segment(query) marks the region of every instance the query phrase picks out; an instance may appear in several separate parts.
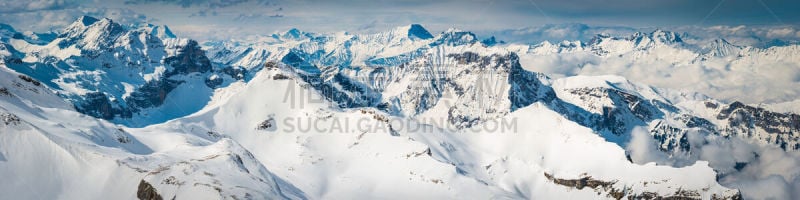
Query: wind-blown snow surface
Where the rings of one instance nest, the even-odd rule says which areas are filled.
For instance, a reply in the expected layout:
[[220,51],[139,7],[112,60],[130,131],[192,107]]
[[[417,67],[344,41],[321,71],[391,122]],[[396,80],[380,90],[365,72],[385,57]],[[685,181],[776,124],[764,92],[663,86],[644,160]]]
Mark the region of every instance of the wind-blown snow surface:
[[[415,24],[376,34],[311,34],[294,29],[254,43],[211,42],[203,52],[192,40],[164,38],[174,36],[166,30],[149,26],[117,29],[112,21],[81,18],[67,34],[53,40],[79,42],[53,46],[49,54],[40,48],[60,42],[40,43],[3,37],[0,100],[0,174],[15,181],[2,182],[2,198],[50,198],[83,199],[174,197],[178,199],[211,198],[299,199],[350,198],[495,198],[510,199],[679,197],[708,199],[767,198],[788,199],[799,196],[791,190],[798,186],[799,117],[736,102],[725,103],[697,93],[673,91],[636,83],[619,76],[573,76],[554,79],[531,69],[532,57],[559,54],[584,55],[601,61],[626,58],[651,64],[692,57],[691,63],[724,58],[738,60],[749,56],[733,57],[738,48],[719,40],[705,53],[684,44],[680,35],[665,31],[637,33],[625,39],[602,35],[589,42],[544,43],[532,46],[481,42],[473,33],[453,29],[434,35]],[[120,81],[102,74],[137,69],[75,65],[96,47],[120,49],[99,54],[101,58],[119,52],[146,52],[150,49],[89,38],[117,32],[153,38],[156,55],[149,66],[160,70],[128,73],[135,81],[158,77],[159,83]],[[115,106],[101,102],[87,111],[87,96],[74,96],[87,88],[110,96],[131,95]],[[70,73],[95,73],[75,81],[76,88],[62,87],[57,79],[69,79]],[[40,71],[39,65],[62,67],[50,78]],[[177,115],[152,117],[150,109],[174,113],[188,107]],[[128,116],[120,115],[129,104],[141,109]],[[109,118],[124,125],[116,125],[98,118]],[[95,82],[103,86],[122,84],[118,87],[92,87]],[[44,192],[27,188],[41,184]],[[773,57],[794,62],[792,56]],[[127,41],[123,37],[99,37]],[[36,55],[68,55],[63,58]],[[143,128],[131,122],[151,124]]]

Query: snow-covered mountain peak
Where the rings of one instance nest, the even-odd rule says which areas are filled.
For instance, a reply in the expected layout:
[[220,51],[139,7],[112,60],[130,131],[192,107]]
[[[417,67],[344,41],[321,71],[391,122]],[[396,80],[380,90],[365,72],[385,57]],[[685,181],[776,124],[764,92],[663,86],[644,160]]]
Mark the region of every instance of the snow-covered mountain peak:
[[117,37],[121,35],[127,30],[121,25],[112,21],[111,19],[105,18],[98,20],[92,17],[84,16],[79,19],[66,28],[58,37],[63,38],[58,45],[63,48],[73,45],[77,45],[78,48],[92,50],[98,50],[102,47],[111,45]]
[[84,32],[91,27],[100,27],[112,25],[122,26],[115,23],[111,19],[107,18],[98,19],[90,16],[82,16],[76,20],[65,28],[61,33],[61,35],[68,35],[77,33]]
[[683,42],[682,37],[681,39],[680,34],[674,32],[668,31],[663,30],[659,28],[650,33],[649,36],[654,40],[661,42],[661,43],[670,44]]
[[0,40],[4,41],[8,41],[10,39],[20,39],[22,36],[23,35],[18,32],[11,26],[7,24],[0,23]]
[[529,45],[527,50],[517,50],[525,53],[530,53],[538,55],[550,55],[558,53],[566,53],[580,51],[584,49],[585,45],[580,41],[567,41],[566,40],[555,44],[548,41],[544,41],[538,44],[533,45]]
[[[16,41],[4,45],[9,53],[0,57],[6,60],[14,60],[7,64],[9,68],[22,72],[57,90],[60,95],[74,104],[76,110],[85,114],[133,126],[143,126],[164,121],[188,114],[201,108],[209,97],[212,89],[242,79],[244,75],[232,69],[225,72],[216,71],[198,43],[190,39],[175,37],[168,27],[145,24],[136,26],[123,26],[107,18],[97,20],[88,15],[77,20],[59,34],[57,38],[48,43],[38,44],[31,42]],[[193,103],[177,105],[169,102],[174,98],[179,99],[186,96],[175,96],[172,92],[191,89],[197,97]]]
[[0,23],[0,34],[6,34],[13,33],[17,33],[17,31],[10,25],[4,23]]
[[[423,39],[421,40],[430,39],[434,37],[434,36],[423,27],[422,25],[418,24],[412,24],[407,27],[407,30],[407,34],[409,38],[416,39]],[[405,28],[406,28],[406,27],[402,27]]]
[[717,38],[719,39],[715,39],[706,47],[707,55],[710,56],[721,57],[725,57],[733,55],[738,55],[741,51],[743,48],[739,46],[732,44],[726,40],[722,38]]
[[673,32],[657,29],[649,33],[641,32],[635,32],[630,36],[625,39],[631,41],[632,41],[638,49],[645,49],[650,48],[656,46],[665,45],[669,45],[682,43],[682,39],[679,35]]
[[652,54],[657,56],[670,57],[680,57],[687,56],[696,57],[693,51],[683,47],[687,45],[685,45],[680,35],[674,32],[657,29],[651,32],[635,32],[627,36],[613,36],[609,34],[599,34],[595,36],[585,44],[585,47],[595,54],[602,56],[614,55],[617,56],[629,54],[635,57],[643,56],[646,54]]
[[301,40],[314,37],[311,33],[308,33],[300,30],[296,28],[292,28],[282,33],[275,33],[271,36],[277,40],[288,41],[297,40]]
[[161,25],[145,24],[139,28],[149,32],[150,34],[155,36],[161,39],[176,38],[178,37],[171,31],[171,29],[166,25]]
[[477,37],[474,33],[454,28],[450,28],[440,34],[436,37],[434,42],[431,43],[431,46],[444,45],[456,46],[465,45],[471,44],[479,42]]
[[72,24],[75,25],[88,26],[98,21],[99,21],[99,19],[89,16],[85,16],[85,15],[80,17]]
[[57,34],[53,32],[41,33],[36,33],[31,31],[17,32],[11,25],[0,23],[0,41],[4,42],[8,42],[12,39],[20,39],[26,42],[31,44],[35,44],[39,45],[48,43],[52,41],[57,35]]

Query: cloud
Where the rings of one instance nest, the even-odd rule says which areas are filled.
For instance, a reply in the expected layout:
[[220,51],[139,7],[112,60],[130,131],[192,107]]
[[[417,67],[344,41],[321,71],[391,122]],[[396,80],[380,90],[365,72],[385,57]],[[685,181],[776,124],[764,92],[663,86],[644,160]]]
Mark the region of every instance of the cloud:
[[41,31],[48,31],[58,29],[72,22],[80,12],[78,2],[71,0],[42,0],[20,1],[14,1],[0,0],[0,23],[10,24],[20,30]]
[[670,27],[667,29],[678,32],[684,32],[689,35],[683,39],[688,42],[697,44],[708,43],[713,39],[722,38],[736,45],[745,46],[749,46],[764,47],[786,45],[779,42],[800,41],[800,27],[789,25],[739,25],[735,26],[719,25],[714,26],[684,26]]
[[108,18],[122,24],[134,24],[146,22],[151,22],[156,20],[128,9],[122,8],[108,8],[86,7],[79,6],[77,7],[66,7],[62,9],[31,12],[0,13],[0,23],[6,23],[11,25],[21,31],[31,31],[40,32],[57,31],[72,23],[81,16],[86,15],[95,17]]
[[229,40],[230,38],[225,35],[233,35],[240,34],[243,32],[247,32],[247,30],[243,30],[239,28],[223,27],[218,26],[220,25],[177,25],[175,26],[170,26],[171,30],[175,33],[181,37],[196,39],[197,38],[203,38],[209,40]]
[[378,23],[377,19],[372,21],[366,24],[364,24],[358,27],[358,30],[362,31],[367,30],[371,30],[375,29]]
[[59,10],[78,7],[78,2],[71,0],[31,0],[29,1],[0,1],[0,13],[8,14],[17,13],[31,12],[53,10]]
[[[255,7],[268,7],[275,6],[274,1],[262,0],[128,0],[123,3],[126,5],[144,5],[148,6],[169,5],[176,5],[184,9],[197,10],[188,15],[191,17],[199,17],[218,16],[221,10],[228,8],[236,8],[235,10],[242,12],[249,10]],[[242,16],[244,15],[262,15],[264,13],[252,14],[239,13],[233,20],[240,21],[254,17]],[[283,15],[276,14],[272,16],[281,16]]]
[[239,21],[250,20],[264,17],[264,15],[262,14],[256,14],[250,13],[252,14],[240,14],[236,17],[234,19],[235,21]]
[[128,4],[169,4],[178,5],[185,8],[194,7],[217,8],[222,8],[234,6],[246,3],[254,2],[258,5],[271,5],[273,1],[265,0],[128,0],[123,3]]
[[135,24],[149,22],[158,21],[154,19],[150,19],[146,16],[129,9],[115,8],[82,8],[81,10],[85,15],[99,17],[103,17],[111,19],[118,23],[123,24]]
[[670,156],[665,155],[665,153],[654,149],[653,139],[647,131],[637,127],[632,133],[632,138],[626,148],[630,153],[632,160],[638,164],[653,162],[679,167],[689,166],[700,160],[708,161],[710,166],[718,173],[719,183],[727,187],[738,188],[746,199],[796,199],[800,198],[800,169],[800,156],[797,152],[788,153],[781,149],[768,145],[759,145],[734,137],[727,137],[696,131],[689,131],[688,138],[691,153],[677,152]]
[[603,34],[623,37],[635,32],[648,32],[658,28],[678,33],[682,35],[685,42],[698,45],[705,45],[715,39],[723,38],[736,45],[761,47],[778,46],[789,44],[800,41],[800,27],[791,25],[741,25],[731,26],[725,25],[703,26],[677,26],[643,27],[609,26],[596,26],[578,23],[566,23],[564,24],[549,24],[538,26],[479,32],[483,35],[494,36],[501,40],[517,43],[536,44],[545,41],[556,43],[564,40],[575,41],[588,41],[599,34]]
[[[739,101],[752,104],[766,103],[768,104],[795,101],[800,98],[800,57],[795,56],[800,52],[795,46],[781,46],[773,47],[768,50],[758,50],[748,51],[740,58],[737,53],[729,57],[710,57],[703,61],[698,60],[698,53],[706,52],[701,47],[711,45],[710,40],[725,36],[721,34],[714,35],[713,32],[702,34],[712,38],[694,39],[689,46],[676,48],[668,47],[659,48],[633,54],[605,56],[598,56],[589,52],[563,53],[546,55],[522,54],[520,60],[522,65],[530,70],[550,74],[554,77],[581,75],[621,75],[633,81],[647,84],[662,88],[666,88],[689,92],[699,92],[724,101]],[[759,33],[767,34],[773,29],[765,28],[752,29],[745,27],[725,27],[724,29],[738,29],[738,32]],[[781,33],[796,29],[780,26],[775,29]],[[711,27],[707,29],[718,29],[721,27]],[[770,40],[770,38],[761,38],[761,40]],[[691,34],[699,35],[697,31]]]
[[[745,152],[752,155],[746,160],[739,160],[739,162],[748,163],[740,170],[731,170],[724,174],[719,181],[721,184],[740,189],[746,199],[796,199],[800,198],[800,193],[795,189],[800,187],[800,179],[797,178],[800,173],[800,158],[797,154],[789,153],[774,147],[749,144],[742,142],[735,142],[735,145],[730,145],[710,144],[700,147],[699,150],[705,152],[710,148],[717,148],[716,155],[703,156],[701,160],[708,160],[712,163],[718,163],[723,162],[719,156],[732,153],[729,152]],[[736,150],[740,148],[747,149],[750,151]]]
[[616,26],[590,26],[585,24],[573,23],[568,23],[566,24],[549,24],[540,26],[492,31],[486,32],[481,35],[490,35],[494,36],[498,39],[508,42],[515,43],[536,44],[544,41],[559,42],[566,40],[573,41],[577,40],[582,41],[587,41],[598,34],[621,35],[629,34],[637,31],[637,29],[628,27]]
[[268,18],[281,18],[285,16],[281,14],[277,14],[269,15],[262,13],[242,13],[233,18],[234,21],[251,21],[262,20]]
[[658,164],[666,164],[670,163],[665,153],[658,150],[656,144],[657,144],[647,129],[643,127],[635,127],[631,133],[631,138],[626,147],[626,149],[629,153],[630,157],[634,162],[642,164],[647,163],[654,162]]
[[[594,63],[585,64],[582,68],[576,70],[579,75],[599,75],[612,74],[623,75],[632,80],[666,88],[688,91],[694,91],[710,95],[716,98],[729,101],[741,101],[747,103],[772,103],[790,101],[800,98],[800,83],[797,79],[800,74],[800,62],[787,60],[769,60],[773,57],[769,57],[755,61],[729,61],[725,58],[712,58],[704,62],[672,64],[679,61],[666,58],[656,58],[632,60],[628,58],[610,58]],[[578,66],[581,64],[574,64],[571,66]],[[791,53],[796,51],[786,50]]]

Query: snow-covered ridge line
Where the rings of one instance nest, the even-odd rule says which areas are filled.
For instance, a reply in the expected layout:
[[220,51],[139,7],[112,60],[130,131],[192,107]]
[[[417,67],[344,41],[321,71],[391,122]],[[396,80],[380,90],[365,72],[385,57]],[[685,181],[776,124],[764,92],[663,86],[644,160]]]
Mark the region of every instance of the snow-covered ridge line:
[[[205,105],[204,99],[208,98],[215,88],[221,87],[244,78],[242,72],[232,68],[215,67],[195,40],[184,38],[176,38],[167,26],[143,25],[121,25],[108,18],[98,19],[87,16],[83,16],[67,27],[51,40],[41,44],[30,42],[28,38],[2,37],[2,52],[0,56],[5,66],[34,78],[55,89],[57,93],[72,103],[78,111],[96,117],[110,120],[130,126],[144,126],[155,123],[159,123],[195,112]],[[193,90],[195,103],[176,105],[175,101],[187,97],[188,90]]]
[[[753,104],[764,103],[777,103],[793,100],[800,96],[800,91],[793,90],[795,82],[792,75],[796,73],[799,61],[796,55],[800,53],[800,44],[777,45],[766,48],[732,44],[723,38],[709,38],[699,39],[695,36],[659,29],[651,31],[626,34],[599,34],[585,40],[561,41],[546,41],[533,45],[523,44],[482,41],[473,33],[453,29],[436,34],[432,38],[423,40],[407,38],[407,33],[411,26],[404,26],[389,31],[369,34],[351,34],[346,32],[328,33],[307,33],[296,29],[283,33],[276,33],[266,39],[257,42],[235,41],[213,41],[204,43],[204,47],[209,53],[209,57],[220,64],[249,69],[251,75],[260,68],[262,64],[271,61],[282,61],[288,54],[316,62],[309,64],[363,67],[396,66],[422,55],[423,51],[440,46],[454,46],[467,48],[471,46],[487,46],[494,51],[517,52],[524,68],[556,76],[623,74],[631,74],[628,78],[660,87],[705,93],[727,102],[740,101]],[[758,95],[742,96],[745,89],[758,91]],[[799,111],[800,107],[789,110],[774,110],[779,112]],[[300,37],[290,37],[293,32],[302,33]],[[663,78],[655,79],[647,78],[649,74]],[[750,79],[756,79],[751,83],[742,83]],[[678,77],[686,77],[690,80],[682,80]],[[788,94],[782,90],[792,90]],[[671,74],[680,72],[681,76]],[[777,77],[772,79],[763,77]]]

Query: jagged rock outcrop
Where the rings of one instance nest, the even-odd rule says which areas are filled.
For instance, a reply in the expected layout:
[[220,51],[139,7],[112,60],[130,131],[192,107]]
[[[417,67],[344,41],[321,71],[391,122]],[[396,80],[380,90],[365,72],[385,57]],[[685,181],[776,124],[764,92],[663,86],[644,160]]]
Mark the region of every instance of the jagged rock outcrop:
[[[558,178],[545,172],[544,176],[554,184],[560,185],[580,190],[589,189],[596,191],[600,194],[605,194],[606,197],[619,200],[622,199],[652,200],[657,199],[677,199],[696,200],[703,199],[702,191],[687,190],[678,188],[671,194],[659,194],[660,191],[634,191],[633,187],[623,186],[618,185],[616,181],[612,180],[600,180],[596,179],[591,176],[585,175],[578,179],[568,179]],[[741,200],[742,198],[741,193],[737,190],[733,190],[718,194],[711,194],[711,199],[718,200]],[[655,185],[660,184],[656,182],[653,182]]]
[[141,200],[163,200],[163,199],[158,193],[156,189],[152,185],[147,182],[143,180],[141,180],[138,186],[137,193],[137,198]]
[[720,127],[720,131],[725,135],[735,135],[760,141],[767,144],[772,144],[778,146],[783,149],[792,151],[800,149],[800,119],[800,115],[792,113],[780,113],[767,110],[763,108],[746,105],[740,102],[734,102],[720,109],[716,119],[725,121],[728,124]]

